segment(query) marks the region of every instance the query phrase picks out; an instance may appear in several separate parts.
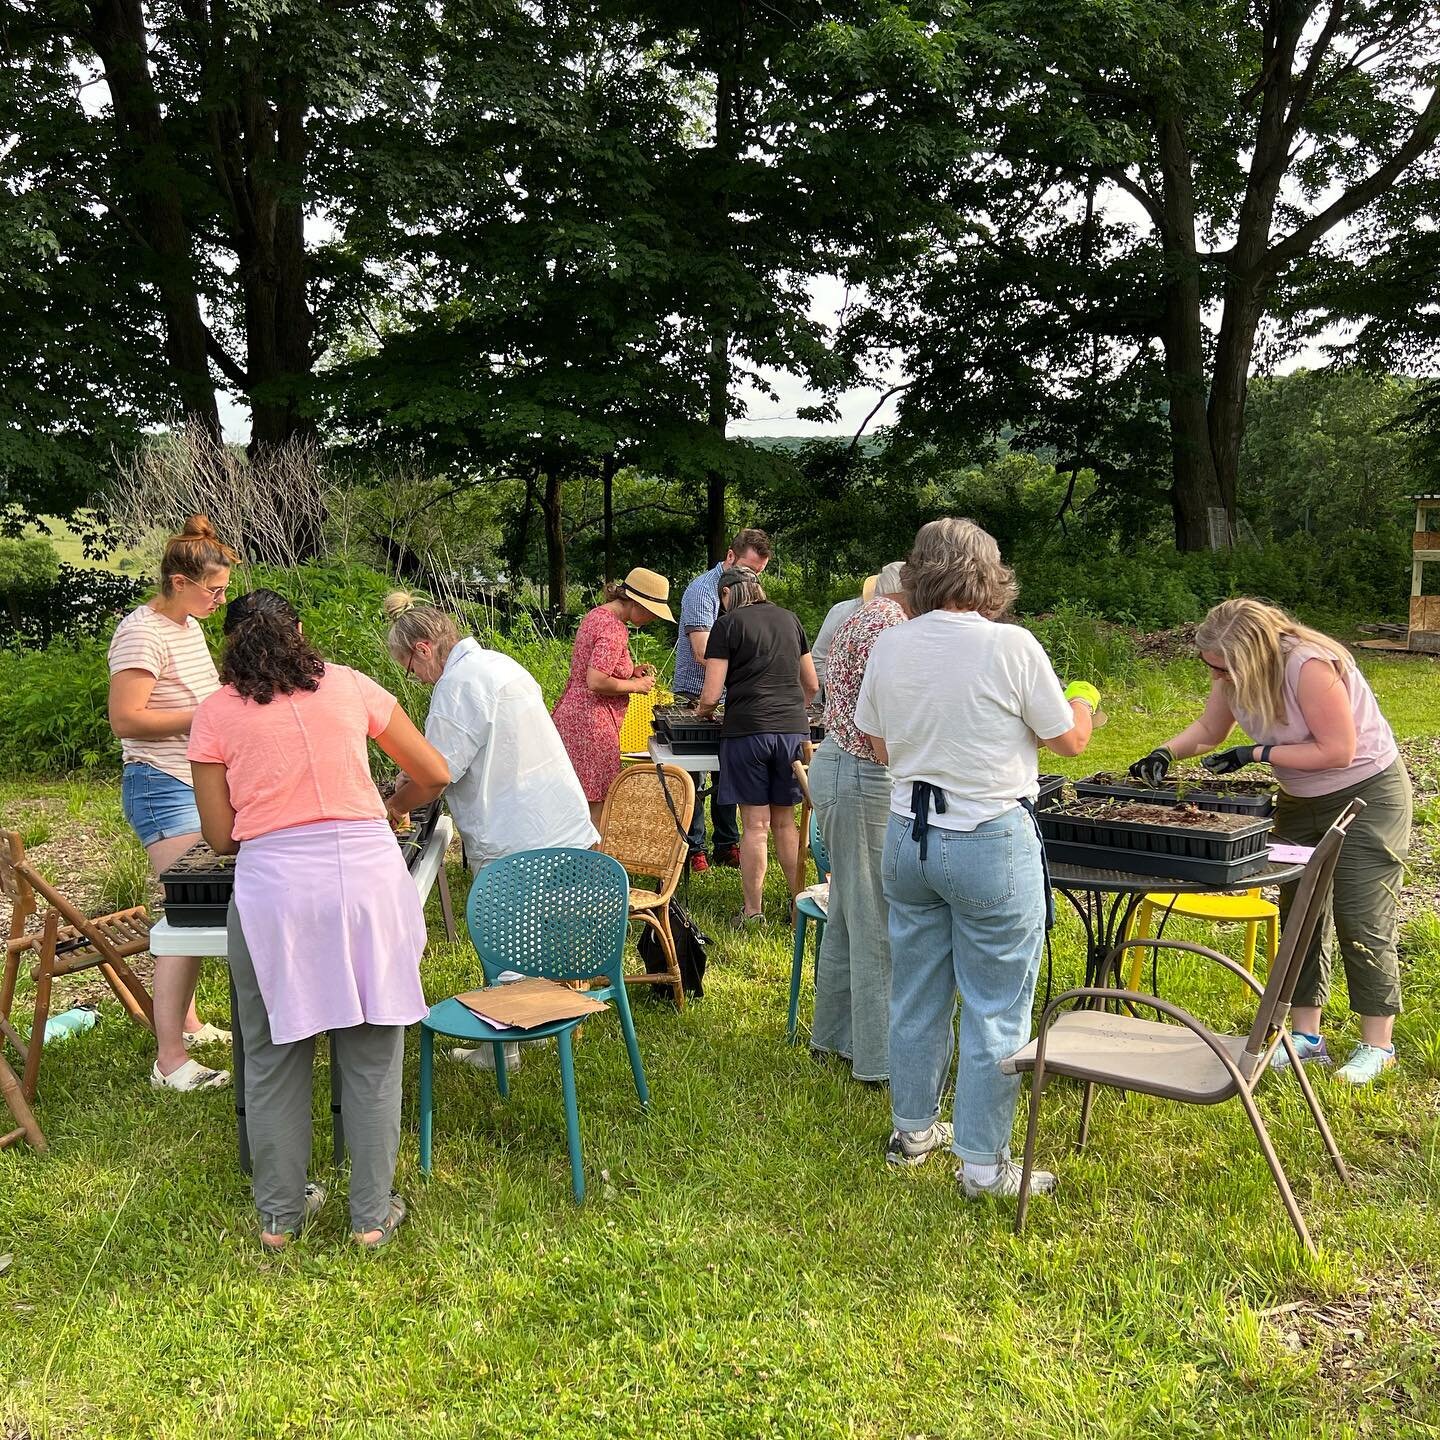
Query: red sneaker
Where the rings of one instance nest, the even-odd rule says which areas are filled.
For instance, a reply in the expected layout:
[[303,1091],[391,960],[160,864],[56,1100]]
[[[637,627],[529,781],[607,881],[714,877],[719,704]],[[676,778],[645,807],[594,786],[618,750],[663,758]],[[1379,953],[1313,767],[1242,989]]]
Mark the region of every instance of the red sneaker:
[[740,864],[740,853],[738,844],[728,846],[716,847],[713,853],[713,861],[716,866],[738,868]]
[[691,873],[704,873],[710,868],[708,860],[703,852],[697,852],[690,855],[688,863]]

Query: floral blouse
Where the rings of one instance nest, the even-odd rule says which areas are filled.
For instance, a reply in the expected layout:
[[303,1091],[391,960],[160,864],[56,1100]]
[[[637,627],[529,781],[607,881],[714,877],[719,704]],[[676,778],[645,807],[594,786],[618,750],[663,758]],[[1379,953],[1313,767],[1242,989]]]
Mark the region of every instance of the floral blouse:
[[907,617],[902,607],[891,598],[881,597],[866,603],[841,626],[832,641],[827,665],[825,723],[827,739],[833,738],[840,748],[857,757],[875,763],[876,758],[868,739],[854,725],[854,713],[870,652],[877,637],[887,629],[904,622]]

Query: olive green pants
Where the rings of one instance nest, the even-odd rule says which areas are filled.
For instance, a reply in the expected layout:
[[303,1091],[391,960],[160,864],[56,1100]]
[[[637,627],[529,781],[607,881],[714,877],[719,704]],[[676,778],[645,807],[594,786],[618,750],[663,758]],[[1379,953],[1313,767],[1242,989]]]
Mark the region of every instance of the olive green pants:
[[[1397,944],[1397,903],[1409,850],[1412,820],[1412,787],[1402,759],[1397,759],[1388,769],[1356,785],[1319,797],[1298,797],[1280,792],[1275,817],[1275,839],[1313,847],[1354,798],[1362,799],[1366,805],[1349,828],[1336,866],[1330,910],[1344,968],[1352,1012],[1364,1016],[1390,1016],[1402,1009]],[[1299,973],[1292,1004],[1301,1007],[1320,1007],[1327,1000],[1334,957],[1330,916],[1324,917]],[[1296,891],[1293,885],[1282,888],[1280,902],[1282,925]]]

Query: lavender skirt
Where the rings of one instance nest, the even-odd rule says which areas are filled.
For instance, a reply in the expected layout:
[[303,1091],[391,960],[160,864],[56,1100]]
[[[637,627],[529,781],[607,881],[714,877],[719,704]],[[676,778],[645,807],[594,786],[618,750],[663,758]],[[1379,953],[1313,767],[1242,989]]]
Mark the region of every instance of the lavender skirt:
[[427,939],[422,904],[389,826],[382,820],[323,821],[278,831],[242,842],[236,864],[234,902],[265,1004],[273,1043],[287,1044],[321,1032],[361,1024],[410,1025],[428,1013],[419,978],[419,960]]

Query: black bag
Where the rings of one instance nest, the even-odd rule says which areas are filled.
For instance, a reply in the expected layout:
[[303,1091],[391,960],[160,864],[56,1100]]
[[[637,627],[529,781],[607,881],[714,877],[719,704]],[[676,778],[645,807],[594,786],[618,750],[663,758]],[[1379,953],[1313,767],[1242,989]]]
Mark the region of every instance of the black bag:
[[[711,940],[695,923],[676,898],[672,896],[668,904],[668,919],[685,995],[703,999],[703,981],[707,960],[707,947]],[[637,943],[637,951],[646,966],[647,973],[656,974],[668,972],[668,965],[660,935],[654,927],[647,924]],[[666,783],[663,766],[657,763],[655,767],[665,801],[680,837],[688,842],[688,836],[680,821]]]
[[[703,982],[707,961],[707,947],[711,938],[703,933],[676,899],[672,897],[668,906],[669,922],[685,995],[703,999]],[[649,974],[667,973],[668,965],[660,935],[654,927],[647,924],[637,943],[637,950]]]

